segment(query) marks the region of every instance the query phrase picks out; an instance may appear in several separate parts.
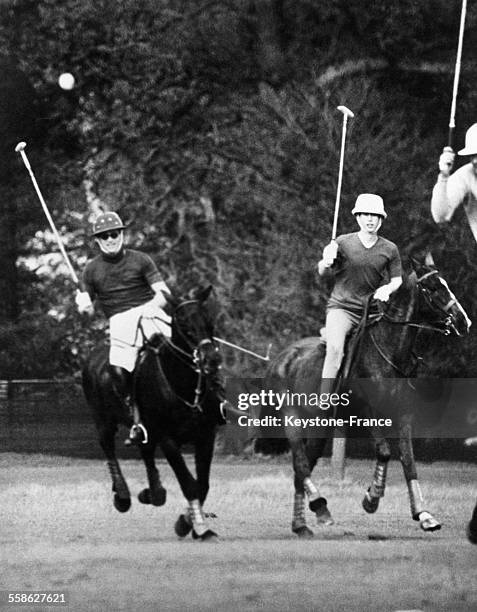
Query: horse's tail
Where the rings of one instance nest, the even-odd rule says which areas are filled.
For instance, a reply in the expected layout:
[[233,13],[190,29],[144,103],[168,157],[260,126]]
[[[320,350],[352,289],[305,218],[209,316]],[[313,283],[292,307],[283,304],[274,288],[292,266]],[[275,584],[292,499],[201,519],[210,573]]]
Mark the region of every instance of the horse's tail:
[[[267,370],[264,380],[264,388],[285,392],[295,389],[298,380],[305,378],[316,379],[318,385],[321,374],[322,359],[324,351],[322,338],[316,337],[309,337],[297,341],[279,353],[271,362]],[[269,437],[258,437],[255,442],[255,452],[267,455],[279,455],[288,452],[290,448],[289,442],[285,434],[285,430],[282,426],[280,437],[273,438]],[[277,416],[276,410],[263,405],[259,416]]]

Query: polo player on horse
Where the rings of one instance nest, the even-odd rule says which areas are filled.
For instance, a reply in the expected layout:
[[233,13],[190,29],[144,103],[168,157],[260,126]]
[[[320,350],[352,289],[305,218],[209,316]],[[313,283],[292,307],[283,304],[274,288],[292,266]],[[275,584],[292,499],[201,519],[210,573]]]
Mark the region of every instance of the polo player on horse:
[[371,294],[375,299],[386,302],[402,283],[402,272],[400,256],[397,246],[392,242],[378,235],[383,219],[387,218],[382,198],[378,195],[366,193],[359,195],[352,211],[360,228],[358,232],[339,236],[324,248],[322,259],[318,262],[318,272],[320,276],[333,276],[335,282],[327,307],[325,332],[326,338],[326,354],[323,366],[321,392],[332,392],[343,359],[346,336],[361,323],[367,300]]
[[88,262],[84,270],[82,280],[82,291],[77,292],[76,301],[79,312],[93,314],[94,310],[93,303],[95,299],[109,321],[109,332],[110,342],[109,361],[117,390],[130,413],[133,423],[126,444],[146,443],[148,438],[146,429],[141,422],[139,412],[133,398],[133,374],[138,354],[146,339],[158,332],[167,338],[171,337],[170,316],[163,310],[167,303],[165,295],[171,293],[152,259],[144,253],[124,247],[124,224],[116,212],[106,212],[98,216],[93,225],[93,235],[100,250],[100,254]]

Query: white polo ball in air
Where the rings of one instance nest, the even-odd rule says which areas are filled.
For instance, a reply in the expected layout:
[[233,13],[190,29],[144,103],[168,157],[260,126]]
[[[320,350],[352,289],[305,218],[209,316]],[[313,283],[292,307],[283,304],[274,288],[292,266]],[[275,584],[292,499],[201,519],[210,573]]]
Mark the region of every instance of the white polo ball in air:
[[70,90],[74,88],[75,82],[74,76],[70,73],[66,72],[61,74],[58,79],[58,83],[60,87],[64,90]]

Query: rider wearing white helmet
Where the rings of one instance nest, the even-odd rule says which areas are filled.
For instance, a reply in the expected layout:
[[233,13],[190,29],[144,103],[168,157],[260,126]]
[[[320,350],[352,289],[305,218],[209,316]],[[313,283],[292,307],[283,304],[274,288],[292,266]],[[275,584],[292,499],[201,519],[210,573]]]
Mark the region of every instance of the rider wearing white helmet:
[[325,333],[326,337],[326,354],[323,366],[321,391],[331,392],[343,357],[346,337],[350,331],[356,327],[363,316],[367,299],[372,295],[377,300],[387,302],[391,294],[398,289],[402,282],[401,262],[397,246],[392,242],[378,235],[383,219],[387,217],[382,199],[379,195],[365,193],[358,196],[352,213],[355,217],[360,229],[356,232],[339,236],[324,248],[322,259],[318,263],[319,276],[334,276],[334,286],[327,304],[327,309]]
[[[117,385],[125,398],[130,395],[132,384],[132,373],[134,369],[138,352],[144,342],[143,333],[147,338],[157,331],[170,337],[170,318],[163,310],[167,302],[164,293],[170,293],[168,288],[152,259],[147,255],[138,251],[124,248],[124,225],[116,212],[107,212],[99,215],[93,225],[93,235],[101,253],[88,262],[84,270],[82,279],[83,291],[78,293],[76,299],[79,312],[94,313],[93,300],[97,302],[109,320],[110,348],[109,359]],[[131,410],[134,423],[130,433],[130,441],[136,443],[147,441],[147,433],[140,421],[137,408],[132,405]]]
[[470,156],[469,162],[452,173],[455,158],[455,154],[450,147],[445,147],[439,159],[439,174],[432,193],[431,206],[431,212],[435,223],[441,223],[450,221],[455,211],[462,203],[475,239],[477,242],[477,122],[467,130],[465,140],[465,147],[458,152],[458,156]]

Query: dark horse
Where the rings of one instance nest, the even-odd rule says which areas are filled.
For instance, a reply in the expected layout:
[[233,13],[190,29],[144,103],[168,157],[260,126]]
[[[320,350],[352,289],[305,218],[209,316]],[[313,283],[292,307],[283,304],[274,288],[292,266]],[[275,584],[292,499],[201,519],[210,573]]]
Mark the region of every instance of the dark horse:
[[[359,404],[360,413],[371,418],[378,416],[380,408],[387,406],[393,397],[397,401],[400,457],[409,493],[412,516],[426,532],[439,529],[440,525],[427,510],[419,488],[412,442],[413,402],[408,400],[415,391],[410,387],[416,370],[413,349],[418,331],[422,328],[461,335],[468,332],[470,325],[467,315],[435,268],[414,262],[414,270],[406,276],[403,283],[378,316],[369,319],[362,331],[357,352],[349,351],[343,365],[349,387],[341,386],[341,390],[351,388],[353,400],[352,405]],[[318,524],[332,524],[333,520],[327,506],[327,502],[311,479],[312,471],[323,452],[327,440],[333,433],[332,425],[321,429],[319,436],[294,426],[285,427],[285,434],[290,446],[293,460],[295,493],[292,529],[299,537],[310,537],[312,532],[305,523],[305,494],[308,498],[310,508],[316,515]],[[289,346],[272,361],[265,376],[264,389],[310,395],[320,390],[322,364],[325,351],[323,339],[318,338],[305,338]],[[375,442],[377,462],[373,481],[362,504],[367,512],[375,512],[384,493],[387,464],[391,456],[390,447],[379,424],[369,421],[371,434]],[[282,408],[282,416],[299,415],[328,417],[333,415],[314,407],[297,408],[293,405]],[[372,402],[360,385],[373,385]]]
[[[139,502],[160,506],[166,502],[166,491],[162,485],[155,463],[155,449],[158,444],[172,468],[188,504],[188,511],[180,516],[175,526],[176,534],[184,538],[191,530],[193,536],[202,540],[214,538],[216,534],[207,527],[202,507],[209,489],[209,477],[217,424],[220,420],[220,404],[218,374],[221,358],[213,336],[213,324],[208,299],[211,288],[196,291],[190,299],[169,301],[172,312],[172,336],[170,340],[159,334],[146,341],[139,355],[134,377],[134,396],[148,434],[148,442],[139,447],[146,469],[149,486],[138,495]],[[103,346],[94,351],[83,371],[83,388],[89,404],[92,408],[101,446],[106,456],[114,494],[114,505],[119,512],[126,512],[131,506],[131,495],[115,454],[115,436],[118,424],[131,425],[131,420],[115,385],[108,358],[108,346]],[[195,456],[196,478],[192,475],[181,453],[181,444],[193,444]]]

